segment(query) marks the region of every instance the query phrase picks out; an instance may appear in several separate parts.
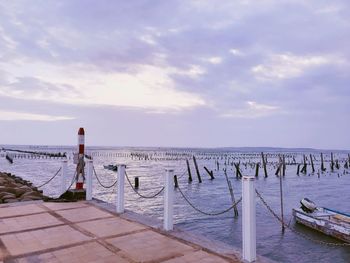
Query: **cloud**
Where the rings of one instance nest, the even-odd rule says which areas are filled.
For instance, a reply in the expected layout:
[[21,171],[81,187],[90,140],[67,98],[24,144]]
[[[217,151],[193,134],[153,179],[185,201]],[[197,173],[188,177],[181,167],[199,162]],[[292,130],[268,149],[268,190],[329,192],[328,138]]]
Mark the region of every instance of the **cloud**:
[[243,118],[252,119],[264,117],[274,114],[278,113],[280,109],[279,107],[271,105],[263,104],[258,103],[254,101],[247,101],[244,108],[234,109],[221,114],[221,117],[228,118]]
[[79,121],[89,118],[89,123],[97,122],[99,116],[91,114],[99,109],[109,116],[130,112],[139,116],[156,118],[155,127],[162,127],[164,118],[179,118],[178,123],[185,126],[202,118],[199,114],[193,118],[195,112],[203,112],[203,123],[229,130],[229,124],[223,116],[236,118],[240,125],[247,122],[252,129],[258,127],[259,119],[269,120],[270,126],[288,124],[286,119],[277,124],[276,120],[285,112],[305,123],[322,115],[324,119],[334,120],[334,116],[344,116],[348,114],[350,55],[349,43],[350,11],[349,1],[336,0],[331,3],[314,0],[306,1],[278,1],[270,0],[252,1],[242,0],[224,1],[219,5],[211,0],[184,1],[172,0],[166,1],[156,0],[151,4],[147,1],[112,1],[74,0],[52,1],[38,0],[36,5],[27,5],[20,1],[12,0],[0,4],[0,101],[4,110],[56,116],[74,116]]
[[216,65],[217,64],[221,64],[223,60],[223,58],[219,57],[211,57],[207,59],[204,60],[207,61],[212,64]]
[[157,43],[155,39],[150,35],[144,35],[140,37],[140,40],[152,46],[157,45]]
[[26,113],[20,112],[8,111],[0,110],[0,120],[3,121],[36,121],[47,122],[58,121],[73,120],[74,118],[75,117],[63,116],[56,116],[41,114]]
[[[44,63],[36,63],[23,61],[11,69],[15,81],[4,85],[0,85],[0,95],[15,98],[43,101],[48,101],[80,105],[98,105],[131,107],[151,109],[174,110],[179,110],[201,106],[205,104],[204,100],[198,95],[183,91],[176,90],[174,82],[168,75],[175,73],[182,74],[174,68],[162,68],[146,65],[141,65],[134,69],[132,73],[125,72],[117,73],[104,73],[90,67],[82,65],[68,65],[65,69],[52,65]],[[192,68],[187,74],[195,76],[202,73],[196,68]],[[23,75],[31,75],[37,77],[16,77],[17,72],[23,72]]]
[[229,50],[229,54],[230,53],[235,56],[243,56],[244,55],[240,50],[233,48]]
[[260,64],[252,68],[252,72],[254,73],[255,77],[261,79],[266,80],[285,79],[298,77],[302,75],[306,70],[331,63],[334,63],[334,61],[326,57],[322,56],[298,56],[290,54],[278,54],[270,56],[269,60],[264,64]]

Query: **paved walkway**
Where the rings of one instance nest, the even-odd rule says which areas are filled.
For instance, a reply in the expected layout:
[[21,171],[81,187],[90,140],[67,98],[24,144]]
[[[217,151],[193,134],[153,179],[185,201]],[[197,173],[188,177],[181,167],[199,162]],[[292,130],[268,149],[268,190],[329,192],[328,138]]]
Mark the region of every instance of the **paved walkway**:
[[17,262],[21,263],[46,262],[77,262],[121,262],[159,262],[174,263],[191,262],[211,263],[238,262],[210,252],[194,244],[180,240],[144,225],[122,218],[115,214],[86,202],[76,203],[43,203],[0,205],[0,262]]

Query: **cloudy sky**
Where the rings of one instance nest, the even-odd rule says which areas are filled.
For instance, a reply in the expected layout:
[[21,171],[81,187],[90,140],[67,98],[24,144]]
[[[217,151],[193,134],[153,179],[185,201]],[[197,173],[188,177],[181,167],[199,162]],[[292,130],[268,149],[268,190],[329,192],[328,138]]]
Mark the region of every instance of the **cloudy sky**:
[[349,127],[350,97],[350,5],[349,0],[290,0],[216,0],[132,0],[128,1],[86,0],[31,0],[13,1],[0,0],[0,144],[26,144],[75,145],[77,129],[81,126],[87,131],[87,145],[204,147],[245,146],[307,147],[333,149],[350,149]]

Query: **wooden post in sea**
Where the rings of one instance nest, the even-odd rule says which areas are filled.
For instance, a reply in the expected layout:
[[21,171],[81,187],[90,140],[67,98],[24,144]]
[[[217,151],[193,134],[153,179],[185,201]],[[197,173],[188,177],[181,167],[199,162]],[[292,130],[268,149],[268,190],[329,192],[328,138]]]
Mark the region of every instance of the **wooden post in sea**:
[[283,153],[282,158],[282,164],[283,162],[282,168],[283,168],[282,172],[282,176],[285,176],[286,171],[286,167],[285,156]]
[[312,154],[310,154],[310,158],[312,170],[312,173],[316,172],[315,171],[314,165],[313,161]]
[[278,166],[276,171],[275,174],[277,177],[280,173],[282,165],[281,158],[280,158]]
[[174,187],[177,188],[178,188],[178,182],[177,175],[174,175]]
[[191,171],[188,159],[186,159],[187,168],[188,174],[188,182],[191,183],[192,182],[192,178]]
[[213,171],[209,171],[207,168],[207,167],[204,166],[205,171],[207,172],[210,177],[210,180],[216,179],[215,178],[213,174]]
[[135,177],[134,180],[134,188],[137,189],[139,188],[139,177]]
[[330,165],[332,173],[334,170],[334,163],[333,154],[331,151],[331,164]]
[[[224,172],[228,186],[231,198],[232,203],[235,204],[235,199],[233,189],[230,181],[229,180],[228,176],[227,175],[226,169],[224,169]],[[237,217],[238,217],[239,213],[238,215],[238,210],[236,204],[234,207],[234,216]]]
[[321,170],[322,172],[326,171],[326,167],[325,169],[324,164],[323,153],[321,153]]
[[197,175],[199,183],[202,183],[201,177],[198,166],[195,156],[193,154],[193,159]]
[[266,165],[266,160],[264,156],[264,153],[262,152],[261,151],[262,163],[264,171],[265,177],[268,177]]
[[299,177],[300,171],[300,165],[302,164],[298,164],[297,167],[297,174]]
[[307,156],[303,155],[303,166],[300,172],[306,174],[307,172],[307,168],[306,157]]
[[340,168],[339,162],[337,158],[335,161],[335,166],[338,171]]
[[234,165],[236,169],[236,177],[237,179],[242,177],[242,175],[240,171],[239,165],[241,164],[239,163],[234,163]]
[[279,176],[280,180],[280,195],[281,211],[282,228],[282,232],[283,234],[285,230],[284,221],[284,216],[283,201],[283,192],[282,181],[282,177],[281,175]]
[[258,177],[259,173],[259,164],[261,163],[257,162],[256,164],[255,177]]

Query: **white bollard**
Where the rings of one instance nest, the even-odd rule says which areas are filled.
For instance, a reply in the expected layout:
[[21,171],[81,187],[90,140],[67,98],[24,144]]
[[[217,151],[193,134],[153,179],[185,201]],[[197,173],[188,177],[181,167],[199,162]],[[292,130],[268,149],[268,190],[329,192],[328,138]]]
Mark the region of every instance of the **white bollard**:
[[93,168],[93,161],[91,160],[87,160],[87,168],[86,185],[86,199],[87,201],[91,201],[92,199],[92,186]]
[[249,176],[243,176],[242,185],[242,217],[243,251],[243,260],[248,262],[252,262],[256,260],[256,202],[255,195],[256,197],[255,188],[255,177]]
[[168,231],[173,230],[173,209],[174,189],[174,170],[169,168],[167,169],[166,170],[165,180],[164,199],[164,226],[164,230]]
[[122,165],[118,165],[117,187],[117,193],[116,208],[116,212],[119,213],[124,213],[124,192],[125,174],[125,170],[126,166],[123,164]]
[[67,164],[68,164],[67,160],[62,160],[61,165],[61,191],[62,195],[67,189],[67,181],[66,183],[67,175]]

